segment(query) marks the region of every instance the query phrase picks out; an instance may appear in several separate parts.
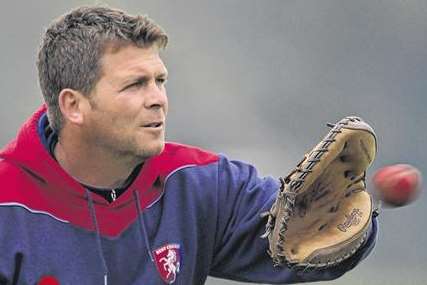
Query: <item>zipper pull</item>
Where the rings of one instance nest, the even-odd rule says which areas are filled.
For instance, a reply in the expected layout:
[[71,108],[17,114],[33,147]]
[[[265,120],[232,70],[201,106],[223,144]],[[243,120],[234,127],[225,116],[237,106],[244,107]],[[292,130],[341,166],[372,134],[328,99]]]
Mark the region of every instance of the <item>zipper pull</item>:
[[117,197],[115,189],[112,189],[111,192],[111,198],[113,202],[115,201]]

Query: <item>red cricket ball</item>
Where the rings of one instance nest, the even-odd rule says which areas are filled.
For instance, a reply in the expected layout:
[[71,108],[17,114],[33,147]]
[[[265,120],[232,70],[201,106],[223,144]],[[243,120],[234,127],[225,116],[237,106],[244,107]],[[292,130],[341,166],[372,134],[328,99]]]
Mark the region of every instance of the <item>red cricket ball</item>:
[[407,164],[396,164],[383,167],[376,171],[372,179],[376,196],[388,206],[397,207],[403,206],[415,200],[421,191],[422,177],[421,172],[414,166]]

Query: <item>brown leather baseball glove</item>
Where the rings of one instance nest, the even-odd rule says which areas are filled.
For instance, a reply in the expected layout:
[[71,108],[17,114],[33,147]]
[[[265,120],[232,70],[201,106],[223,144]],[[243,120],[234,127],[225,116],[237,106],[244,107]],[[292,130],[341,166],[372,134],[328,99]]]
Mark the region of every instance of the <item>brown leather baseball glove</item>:
[[275,265],[281,265],[311,267],[325,267],[332,266],[350,257],[365,241],[372,218],[373,210],[373,202],[366,190],[365,177],[366,170],[373,161],[377,150],[375,133],[371,127],[361,119],[357,117],[346,117],[334,125],[328,124],[332,128],[323,140],[311,150],[289,175],[281,179],[282,184],[275,202],[270,211],[265,214],[268,218],[264,237],[268,237],[269,243],[269,253]]

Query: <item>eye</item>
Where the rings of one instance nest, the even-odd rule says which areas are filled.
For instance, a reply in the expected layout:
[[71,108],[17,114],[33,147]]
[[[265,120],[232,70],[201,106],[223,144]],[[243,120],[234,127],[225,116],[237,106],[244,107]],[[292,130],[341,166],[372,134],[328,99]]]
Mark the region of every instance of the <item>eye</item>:
[[156,81],[157,84],[160,85],[164,85],[166,82],[167,81],[166,78],[160,77],[162,78],[157,78]]
[[145,81],[138,80],[140,81],[137,81],[126,86],[123,90],[125,90],[133,88],[138,88],[144,85],[145,83]]
[[137,87],[142,86],[144,83],[140,81],[138,81],[136,82],[131,84],[126,88]]

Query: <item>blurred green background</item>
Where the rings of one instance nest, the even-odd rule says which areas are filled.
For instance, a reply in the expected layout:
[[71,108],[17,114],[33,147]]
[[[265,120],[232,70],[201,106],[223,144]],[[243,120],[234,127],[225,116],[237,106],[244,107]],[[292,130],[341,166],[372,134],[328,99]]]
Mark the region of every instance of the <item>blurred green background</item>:
[[[262,174],[278,176],[287,173],[307,150],[313,146],[327,131],[325,122],[334,122],[347,115],[360,115],[374,127],[379,138],[379,154],[369,173],[384,165],[394,163],[411,163],[427,174],[426,134],[427,80],[427,0],[400,0],[376,1],[370,0],[348,1],[331,0],[291,1],[278,0],[164,1],[27,1],[3,1],[0,12],[1,56],[0,146],[6,144],[15,134],[20,125],[41,103],[41,94],[38,87],[35,59],[40,36],[51,20],[77,6],[84,4],[104,3],[135,13],[147,14],[167,30],[171,43],[163,56],[169,70],[170,78],[167,86],[170,104],[167,132],[168,140],[200,146],[256,165]],[[422,195],[416,203],[400,209],[384,211],[381,215],[379,242],[373,254],[363,263],[340,279],[329,283],[338,285],[375,284],[427,284],[426,217],[426,195]],[[207,285],[243,284],[219,279],[209,279]]]

